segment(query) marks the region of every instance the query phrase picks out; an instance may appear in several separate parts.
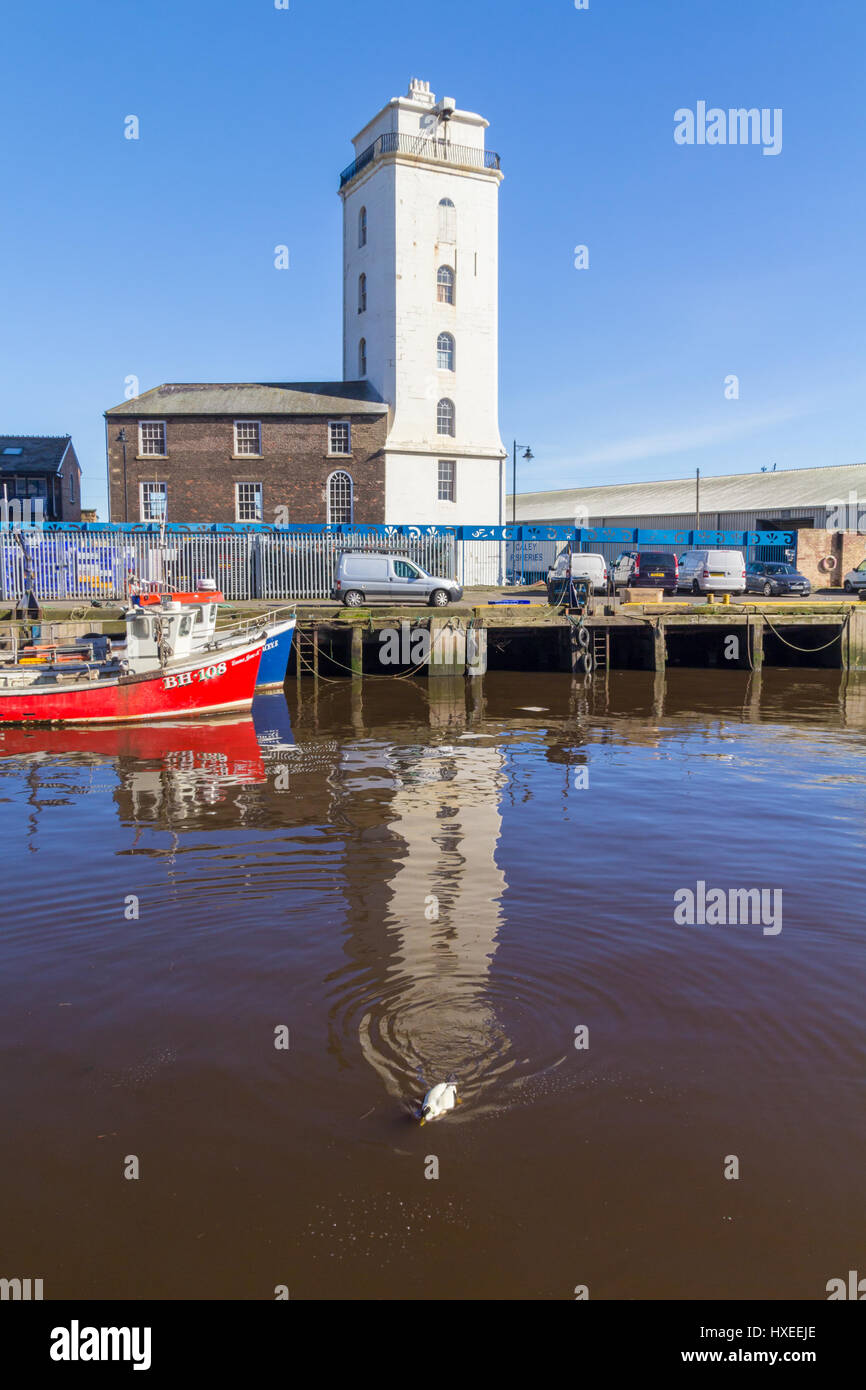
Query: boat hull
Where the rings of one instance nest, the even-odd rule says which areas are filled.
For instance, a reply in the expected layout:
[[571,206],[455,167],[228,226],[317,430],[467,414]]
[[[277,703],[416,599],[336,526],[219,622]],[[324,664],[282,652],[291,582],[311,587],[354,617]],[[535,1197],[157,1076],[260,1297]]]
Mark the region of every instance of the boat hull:
[[262,689],[280,687],[284,686],[295,629],[295,617],[269,628],[260,663],[255,688]]
[[186,661],[143,673],[61,684],[51,681],[30,685],[15,685],[0,689],[0,723],[38,724],[71,723],[113,723],[192,718],[251,706],[264,639],[261,635],[256,641],[213,654],[211,659],[201,654]]
[[0,760],[28,758],[48,761],[70,755],[83,755],[115,760],[132,759],[138,764],[158,763],[168,772],[180,775],[210,771],[214,777],[229,777],[244,783],[260,783],[266,781],[266,772],[254,723],[248,714],[187,720],[166,720],[156,723],[54,727],[11,725],[0,726]]

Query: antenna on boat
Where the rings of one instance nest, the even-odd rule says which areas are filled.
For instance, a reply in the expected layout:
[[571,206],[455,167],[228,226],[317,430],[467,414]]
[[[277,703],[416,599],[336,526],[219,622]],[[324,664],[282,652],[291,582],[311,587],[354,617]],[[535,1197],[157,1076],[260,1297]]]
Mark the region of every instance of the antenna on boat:
[[20,527],[15,527],[14,534],[24,554],[24,569],[22,593],[15,607],[15,618],[38,622],[41,617],[41,609],[36,595],[35,568],[33,557],[21,531]]

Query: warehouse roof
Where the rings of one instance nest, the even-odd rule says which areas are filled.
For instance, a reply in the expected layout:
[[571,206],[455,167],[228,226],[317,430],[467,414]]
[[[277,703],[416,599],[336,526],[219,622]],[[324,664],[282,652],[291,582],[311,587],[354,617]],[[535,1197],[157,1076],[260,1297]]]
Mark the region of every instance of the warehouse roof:
[[[866,463],[847,465],[700,477],[700,502],[702,511],[712,512],[764,510],[828,505],[835,499],[846,499],[850,490],[866,497]],[[516,514],[519,521],[550,520],[573,515],[577,507],[586,508],[589,517],[648,516],[689,513],[695,511],[695,477],[653,482],[638,482],[517,494]]]
[[164,384],[125,401],[105,412],[107,416],[140,416],[149,414],[160,417],[180,415],[229,415],[236,416],[285,415],[384,414],[387,408],[366,380],[345,382],[289,383],[285,382]]
[[8,474],[52,474],[58,472],[71,441],[71,435],[58,436],[0,436],[0,472]]

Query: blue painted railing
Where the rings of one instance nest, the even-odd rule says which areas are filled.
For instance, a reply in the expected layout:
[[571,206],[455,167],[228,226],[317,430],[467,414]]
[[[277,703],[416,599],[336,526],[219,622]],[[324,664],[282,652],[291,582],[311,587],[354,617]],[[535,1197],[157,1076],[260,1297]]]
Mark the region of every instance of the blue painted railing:
[[692,548],[713,547],[740,548],[754,546],[794,546],[795,533],[784,531],[747,531],[648,529],[624,527],[563,527],[521,524],[516,526],[480,525],[461,525],[307,524],[290,525],[282,527],[251,523],[166,523],[65,523],[44,523],[40,530],[47,533],[125,534],[216,535],[247,534],[349,536],[359,535],[384,539],[450,537],[463,542],[477,540],[508,541],[572,541],[577,543],[620,544],[627,547],[670,545]]

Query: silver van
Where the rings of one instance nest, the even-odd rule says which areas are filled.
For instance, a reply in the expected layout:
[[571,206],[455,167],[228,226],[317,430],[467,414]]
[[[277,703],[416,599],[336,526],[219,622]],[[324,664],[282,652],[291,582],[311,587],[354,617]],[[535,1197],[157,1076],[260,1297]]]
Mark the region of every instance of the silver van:
[[738,594],[744,593],[747,587],[745,559],[741,551],[713,549],[688,551],[679,558],[678,588],[689,590],[695,594],[717,591]]
[[434,606],[443,606],[460,599],[463,593],[462,587],[453,580],[429,574],[413,561],[405,557],[373,552],[343,552],[339,557],[330,597],[348,606],[358,606],[368,602],[394,602],[419,601]]

